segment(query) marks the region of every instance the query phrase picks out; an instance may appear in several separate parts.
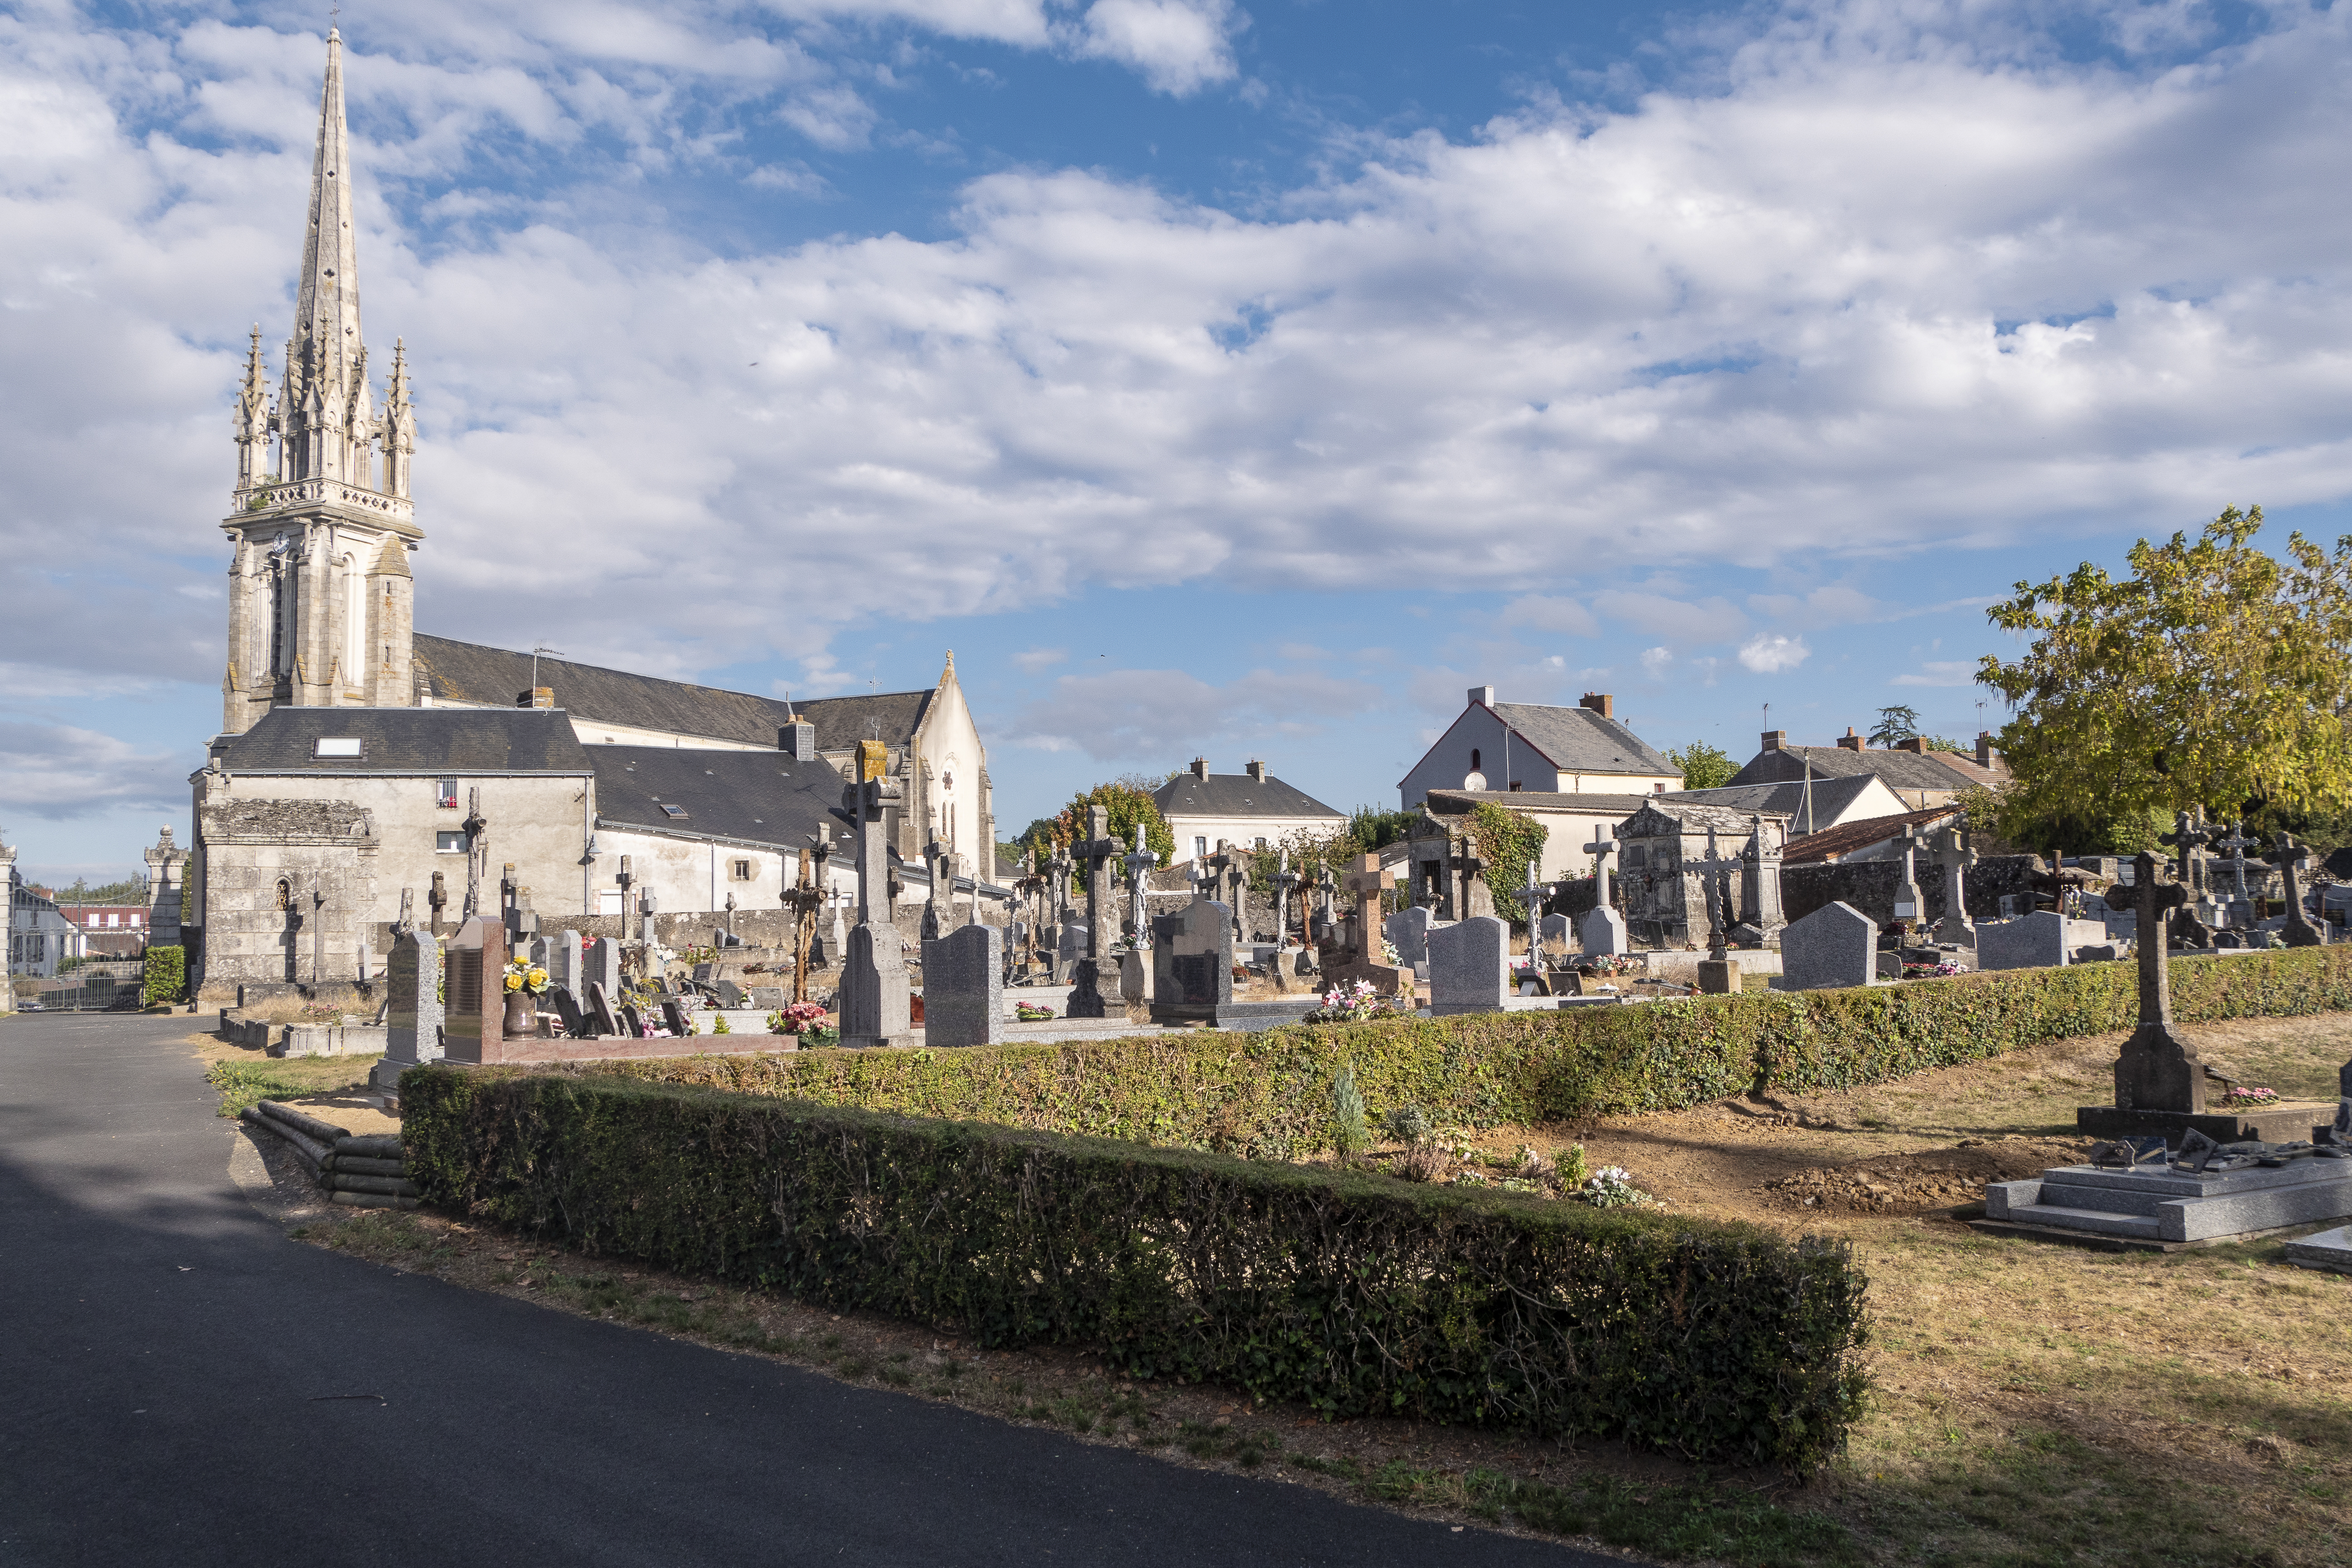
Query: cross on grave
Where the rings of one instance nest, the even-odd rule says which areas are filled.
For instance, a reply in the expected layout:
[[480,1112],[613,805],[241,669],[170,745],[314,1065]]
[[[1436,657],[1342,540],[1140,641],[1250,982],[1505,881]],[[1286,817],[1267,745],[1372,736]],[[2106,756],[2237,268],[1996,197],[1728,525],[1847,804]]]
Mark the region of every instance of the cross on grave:
[[1207,866],[1205,860],[1195,860],[1186,877],[1193,890],[1194,901],[1210,901],[1213,898],[1213,891],[1219,879],[1217,873]]
[[415,930],[413,912],[413,889],[403,887],[398,913],[392,926],[392,935],[395,938],[412,933]]
[[2279,870],[2283,878],[2286,924],[2283,935],[2284,945],[2294,947],[2321,945],[2325,939],[2308,921],[2304,912],[2297,870],[2309,858],[2309,848],[2297,844],[2290,835],[2278,833],[2274,847],[2261,858]]
[[2145,850],[2135,860],[2135,882],[2130,888],[2111,888],[2105,896],[2111,907],[2133,910],[2137,917],[2139,1020],[2137,1028],[2126,1043],[2115,1067],[2117,1108],[2203,1113],[2205,1076],[2195,1047],[2174,1032],[2169,992],[2167,912],[2188,903],[2188,890],[2180,882],[2162,879],[2163,862]]
[[1123,858],[1129,884],[1129,922],[1132,928],[1129,942],[1131,948],[1141,949],[1150,945],[1150,918],[1148,906],[1149,873],[1159,866],[1160,855],[1149,847],[1146,826],[1139,822],[1134,831],[1134,847]]
[[1548,886],[1539,880],[1538,861],[1529,860],[1527,867],[1527,881],[1522,890],[1528,931],[1528,953],[1530,969],[1539,972],[1542,968],[1540,926],[1543,907],[1549,893]]
[[1964,944],[1971,939],[1974,931],[1965,903],[1965,879],[1967,871],[1977,863],[1979,857],[1959,827],[1946,826],[1934,836],[1931,847],[1937,864],[1944,870],[1946,913],[1936,932],[1940,941]]
[[1594,857],[1595,908],[1609,908],[1612,902],[1608,858],[1618,849],[1618,844],[1612,829],[1603,825],[1596,826],[1593,840],[1581,847],[1583,851]]
[[2193,893],[2202,890],[2196,865],[2199,849],[2215,837],[2211,828],[2201,821],[2201,816],[2181,811],[2177,813],[2174,831],[2159,836],[2159,842],[2175,847],[2178,852],[2178,877],[2183,887]]
[[1277,965],[1281,949],[1286,941],[1288,897],[1291,892],[1299,886],[1303,879],[1288,868],[1286,849],[1279,852],[1276,871],[1271,879],[1274,889],[1275,934]]
[[2230,862],[2232,871],[2234,898],[2242,901],[2249,899],[2245,877],[2246,849],[2258,847],[2261,840],[2246,836],[2242,819],[2233,825],[2230,834],[2215,841],[2215,847],[2230,851]]
[[1235,858],[1227,841],[1218,840],[1215,854],[1209,857],[1206,862],[1212,873],[1214,888],[1212,898],[1227,905],[1230,919],[1238,938],[1241,927],[1241,916],[1238,901],[1232,894],[1232,885],[1235,869]]
[[820,824],[818,834],[811,837],[809,850],[798,857],[796,883],[783,891],[781,902],[794,912],[793,935],[794,976],[793,1000],[797,1003],[807,1000],[807,981],[817,912],[826,900],[826,882],[822,871],[831,851],[830,825]]
[[1704,858],[1685,860],[1685,870],[1696,872],[1701,879],[1709,921],[1708,951],[1710,959],[1722,962],[1727,956],[1730,919],[1727,906],[1730,903],[1729,876],[1741,868],[1742,859],[1737,856],[1727,858],[1720,854],[1716,826],[1708,826],[1706,854]]
[[1473,917],[1472,888],[1481,878],[1486,867],[1475,851],[1465,845],[1461,852],[1449,856],[1449,914],[1457,922]]
[[1755,932],[1754,939],[1766,947],[1777,946],[1779,934],[1787,925],[1782,890],[1780,847],[1765,826],[1760,814],[1750,814],[1750,837],[1741,856],[1741,910],[1743,921]]
[[930,888],[920,928],[920,938],[925,942],[940,941],[952,927],[952,872],[950,856],[934,833],[928,842],[923,855]]
[[448,901],[448,897],[444,872],[436,871],[432,875],[427,899],[427,902],[432,911],[431,921],[433,934],[436,936],[440,933],[444,910]]
[[735,915],[738,906],[738,901],[735,894],[731,889],[727,895],[724,905],[726,934],[731,939],[735,936]]
[[1318,947],[1327,935],[1333,922],[1333,910],[1338,883],[1330,867],[1327,864],[1318,868],[1313,882],[1318,909],[1315,936]]
[[1389,880],[1377,854],[1367,854],[1345,879],[1345,889],[1358,898],[1354,946],[1362,963],[1373,962],[1371,940],[1380,928],[1381,902]]
[[1922,840],[1916,825],[1906,825],[1895,839],[1901,856],[1902,874],[1894,897],[1893,920],[1906,926],[1906,931],[1917,927],[1924,919],[1924,903],[1916,878],[1916,852]]
[[1125,850],[1124,843],[1108,833],[1108,810],[1099,805],[1088,808],[1088,838],[1071,847],[1072,855],[1084,865],[1087,896],[1087,951],[1075,965],[1074,990],[1066,1005],[1066,1017],[1108,1018],[1110,1005],[1122,1001],[1120,967],[1110,958],[1115,916],[1110,883],[1110,863]]
[[479,787],[470,787],[468,793],[468,815],[460,825],[467,840],[467,890],[460,919],[472,919],[480,912],[480,882],[486,862],[488,820],[481,813]]

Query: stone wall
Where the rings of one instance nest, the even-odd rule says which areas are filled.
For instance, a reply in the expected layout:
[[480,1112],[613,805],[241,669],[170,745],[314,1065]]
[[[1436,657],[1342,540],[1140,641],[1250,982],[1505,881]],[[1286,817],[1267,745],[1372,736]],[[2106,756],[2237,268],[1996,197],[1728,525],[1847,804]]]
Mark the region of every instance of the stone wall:
[[[1783,868],[1784,915],[1792,922],[1832,902],[1844,901],[1882,926],[1892,922],[1895,893],[1901,880],[1900,860],[1848,860],[1826,864],[1804,864]],[[1965,889],[1967,908],[1972,918],[1997,916],[2001,896],[2029,893],[2028,875],[2042,863],[2036,856],[1986,857],[1969,871]],[[1915,868],[1927,921],[1941,921],[1946,911],[1946,873],[1940,866],[1917,862]]]
[[377,840],[371,814],[349,801],[216,797],[200,801],[198,814],[200,895],[205,908],[199,996],[207,1001],[226,999],[240,983],[310,984],[357,980],[376,894]]

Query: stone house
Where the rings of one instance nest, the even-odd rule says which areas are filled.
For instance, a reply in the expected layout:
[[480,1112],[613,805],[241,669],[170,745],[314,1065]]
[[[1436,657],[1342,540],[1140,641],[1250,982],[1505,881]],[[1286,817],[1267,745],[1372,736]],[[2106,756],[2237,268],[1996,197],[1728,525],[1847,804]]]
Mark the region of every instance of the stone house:
[[[1586,848],[1603,831],[1614,836],[1619,824],[1654,798],[1651,794],[1467,791],[1432,788],[1424,804],[1429,813],[1441,819],[1465,818],[1478,804],[1489,804],[1526,815],[1547,829],[1538,873],[1544,881],[1591,875],[1596,857]],[[1517,888],[1524,882],[1525,868],[1495,868],[1486,875],[1490,887]],[[1622,868],[1620,860],[1610,860],[1612,875]]]
[[1761,812],[1788,816],[1792,837],[1856,823],[1898,816],[1914,809],[1877,773],[1864,772],[1849,775],[1784,783],[1730,784],[1714,789],[1681,792],[1691,803],[1720,805],[1739,812]]
[[1496,702],[1492,686],[1468,689],[1466,708],[1419,760],[1398,786],[1403,810],[1423,805],[1431,789],[1506,793],[1646,795],[1682,789],[1682,773],[1613,717],[1613,697],[1587,693],[1576,708]]
[[1973,756],[1927,749],[1924,741],[1912,740],[1892,748],[1873,748],[1849,726],[1846,735],[1829,747],[1790,746],[1785,731],[1765,731],[1760,752],[1728,782],[1735,786],[1813,781],[1817,791],[1822,780],[1874,775],[1897,797],[1906,812],[1951,804],[1969,786],[1997,788],[2007,782],[2008,771],[1992,747],[1990,732],[1980,732]]
[[8,900],[8,976],[44,979],[53,978],[61,961],[81,955],[81,932],[51,899],[29,887],[14,866],[15,850],[0,851],[0,865],[5,867]]
[[[1676,947],[1706,942],[1709,929],[1701,866],[1708,855],[1708,829],[1715,830],[1717,858],[1738,859],[1759,827],[1769,848],[1786,845],[1788,819],[1780,815],[1735,811],[1722,806],[1682,804],[1679,794],[1645,801],[1640,810],[1618,825],[1620,907],[1633,936],[1654,945]],[[1739,896],[1740,878],[1735,870],[1730,879],[1735,901]]]
[[1180,863],[1206,858],[1223,842],[1242,849],[1277,848],[1297,834],[1324,836],[1346,826],[1348,816],[1269,774],[1264,762],[1252,759],[1242,774],[1211,774],[1206,758],[1196,757],[1188,770],[1160,786],[1152,797],[1174,838],[1174,860]]

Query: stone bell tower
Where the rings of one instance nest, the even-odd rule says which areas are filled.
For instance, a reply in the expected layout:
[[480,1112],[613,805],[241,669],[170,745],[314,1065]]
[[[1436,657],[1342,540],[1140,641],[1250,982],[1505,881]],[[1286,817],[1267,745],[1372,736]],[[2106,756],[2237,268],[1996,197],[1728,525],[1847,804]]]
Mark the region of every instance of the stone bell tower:
[[381,411],[374,405],[362,331],[340,37],[330,32],[294,332],[286,345],[282,383],[272,397],[255,328],[234,418],[238,463],[232,514],[222,522],[233,546],[223,732],[242,733],[272,706],[414,706],[413,577],[405,557],[424,535],[414,522],[409,484],[415,426],[403,350],[397,341]]

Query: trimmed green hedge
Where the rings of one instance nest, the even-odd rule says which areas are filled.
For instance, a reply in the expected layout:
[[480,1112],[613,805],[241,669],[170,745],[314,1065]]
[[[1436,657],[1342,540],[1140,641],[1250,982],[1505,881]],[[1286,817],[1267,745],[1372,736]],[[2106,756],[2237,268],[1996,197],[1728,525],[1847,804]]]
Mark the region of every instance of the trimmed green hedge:
[[[1421,1104],[1437,1120],[1469,1125],[1529,1124],[1690,1107],[1751,1089],[1800,1092],[1876,1083],[2061,1038],[2128,1027],[2137,1018],[2137,968],[2128,963],[1991,973],[1862,989],[1738,994],[1558,1013],[1516,1013],[1291,1027],[1256,1035],[1202,1031],[1110,1041],[919,1051],[824,1050],[595,1064],[587,1072],[890,1111],[1292,1160],[1331,1150],[1333,1079],[1347,1064],[1374,1121],[1406,1104]],[[2352,1010],[2352,945],[2173,962],[2175,1008],[2180,1023]]]
[[180,946],[149,947],[144,963],[142,1006],[175,1004],[184,997],[186,988],[185,951]]
[[957,1327],[985,1347],[1045,1342],[1091,1343],[1132,1375],[1225,1381],[1338,1415],[1388,1413],[1559,1436],[1601,1435],[1705,1459],[1811,1468],[1837,1450],[1862,1405],[1863,1277],[1843,1247],[1759,1229],[1251,1163],[1210,1154],[612,1080],[431,1067],[410,1069],[401,1083],[407,1170],[430,1201],[562,1237],[572,1246],[774,1287],[803,1300]]

